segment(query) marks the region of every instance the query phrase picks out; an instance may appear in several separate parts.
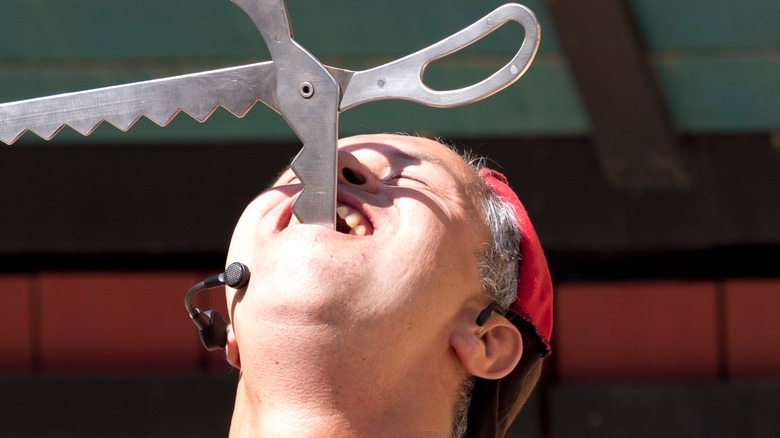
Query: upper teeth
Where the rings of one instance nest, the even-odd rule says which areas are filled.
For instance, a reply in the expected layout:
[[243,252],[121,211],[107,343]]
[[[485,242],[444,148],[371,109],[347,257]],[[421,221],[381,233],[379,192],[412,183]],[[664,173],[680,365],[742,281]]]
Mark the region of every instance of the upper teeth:
[[337,215],[346,222],[350,229],[350,235],[365,236],[367,231],[367,230],[365,225],[360,224],[361,219],[361,215],[359,213],[355,212],[350,213],[349,209],[345,206],[339,206],[336,211]]

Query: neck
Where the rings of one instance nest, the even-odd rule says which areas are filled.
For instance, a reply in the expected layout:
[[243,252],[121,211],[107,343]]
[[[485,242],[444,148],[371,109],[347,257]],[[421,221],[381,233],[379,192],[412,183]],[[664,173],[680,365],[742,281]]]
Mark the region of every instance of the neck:
[[[249,389],[243,376],[239,382],[229,438],[254,437],[286,437],[290,436],[310,438],[331,437],[351,438],[356,437],[451,437],[451,404],[444,402],[438,404],[445,409],[437,415],[432,406],[425,407],[418,403],[409,403],[405,405],[382,403],[370,403],[359,406],[355,403],[341,403],[335,400],[325,400],[300,394],[291,388],[287,392],[285,400],[281,397],[259,398],[255,392]],[[379,406],[388,406],[384,410]],[[432,421],[435,417],[441,421]]]
[[[302,338],[298,336],[295,348],[267,351],[250,362],[245,361],[239,382],[229,438],[252,437],[285,437],[290,436],[311,438],[328,437],[451,437],[452,415],[458,398],[453,389],[461,378],[457,372],[427,372],[419,366],[414,368],[409,361],[406,367],[388,369],[387,357],[367,355],[360,351],[338,349],[321,339],[301,349]],[[430,370],[442,370],[442,363],[432,363],[429,350],[427,356]],[[443,352],[442,356],[449,356],[453,352]],[[305,356],[297,357],[303,351]]]

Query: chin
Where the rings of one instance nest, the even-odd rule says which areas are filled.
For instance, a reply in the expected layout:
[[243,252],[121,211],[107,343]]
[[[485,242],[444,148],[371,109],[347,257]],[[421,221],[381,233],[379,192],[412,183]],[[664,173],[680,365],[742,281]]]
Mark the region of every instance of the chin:
[[[277,320],[286,324],[308,323],[321,324],[335,324],[349,319],[350,305],[355,299],[355,295],[364,293],[360,278],[356,276],[350,277],[347,272],[353,271],[342,264],[333,262],[334,258],[328,255],[318,256],[310,252],[301,256],[283,257],[272,260],[263,260],[257,270],[259,275],[252,273],[255,282],[250,284],[243,300],[245,304],[251,304],[258,317]],[[285,255],[277,253],[276,256]]]

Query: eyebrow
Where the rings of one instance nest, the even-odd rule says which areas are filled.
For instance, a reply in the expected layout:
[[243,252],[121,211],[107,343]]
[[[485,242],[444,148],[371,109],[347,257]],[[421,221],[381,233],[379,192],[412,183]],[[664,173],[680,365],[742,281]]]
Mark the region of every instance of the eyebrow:
[[446,164],[441,159],[417,150],[405,151],[394,148],[388,148],[390,149],[387,153],[388,158],[392,161],[397,159],[407,161],[424,161],[429,162],[440,167],[447,168]]

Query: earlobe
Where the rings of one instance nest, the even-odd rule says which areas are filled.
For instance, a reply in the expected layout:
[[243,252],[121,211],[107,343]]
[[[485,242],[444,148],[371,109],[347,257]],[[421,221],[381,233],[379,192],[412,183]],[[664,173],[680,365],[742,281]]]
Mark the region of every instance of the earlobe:
[[233,329],[232,324],[229,324],[227,328],[227,335],[226,354],[228,363],[237,369],[241,369],[239,349],[234,330]]
[[499,379],[510,373],[515,367],[521,358],[523,346],[521,334],[515,325],[503,316],[495,313],[482,328],[472,324],[469,329],[457,331],[451,335],[450,343],[466,369],[471,375],[486,379]]

